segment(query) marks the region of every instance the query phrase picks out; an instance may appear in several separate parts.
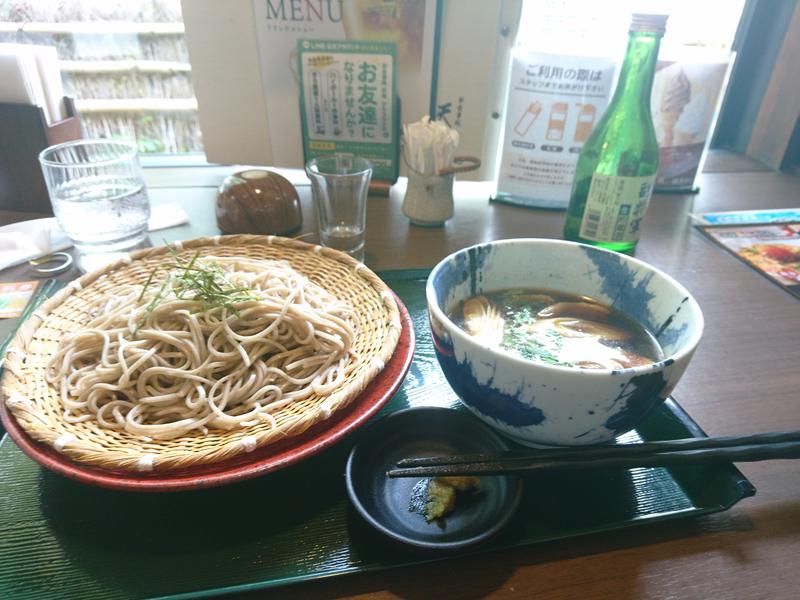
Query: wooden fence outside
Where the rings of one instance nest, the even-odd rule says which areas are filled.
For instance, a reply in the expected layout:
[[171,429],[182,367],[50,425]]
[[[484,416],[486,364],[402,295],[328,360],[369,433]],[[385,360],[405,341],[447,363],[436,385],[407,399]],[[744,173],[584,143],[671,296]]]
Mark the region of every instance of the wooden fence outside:
[[80,116],[85,137],[115,137],[136,138],[142,152],[184,153],[203,151],[195,101],[191,80],[191,70],[184,38],[183,24],[179,22],[73,21],[11,21],[12,16],[0,14],[0,42],[27,43],[54,45],[57,49],[66,93],[74,98]]

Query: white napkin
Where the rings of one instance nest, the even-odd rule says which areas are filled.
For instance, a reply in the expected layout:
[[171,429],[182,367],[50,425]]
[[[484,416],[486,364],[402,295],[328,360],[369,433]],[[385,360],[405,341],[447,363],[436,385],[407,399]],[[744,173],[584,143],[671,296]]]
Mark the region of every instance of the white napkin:
[[405,158],[409,166],[415,171],[424,175],[438,174],[441,170],[452,165],[459,140],[458,132],[448,126],[442,121],[433,121],[427,115],[419,121],[411,124],[403,124],[403,138]]
[[[23,263],[28,260],[66,249],[72,246],[72,242],[58,226],[56,219],[52,217],[20,222],[0,227],[0,270]],[[177,203],[167,203],[167,204],[152,206],[148,227],[149,232],[180,225],[189,221],[188,216],[182,207]]]
[[168,203],[151,206],[151,214],[148,223],[148,230],[152,232],[181,225],[189,222],[189,218],[187,214],[180,204],[176,202]]
[[45,218],[16,223],[0,227],[0,270],[23,263],[30,259],[68,248],[73,244],[57,225],[55,218]]

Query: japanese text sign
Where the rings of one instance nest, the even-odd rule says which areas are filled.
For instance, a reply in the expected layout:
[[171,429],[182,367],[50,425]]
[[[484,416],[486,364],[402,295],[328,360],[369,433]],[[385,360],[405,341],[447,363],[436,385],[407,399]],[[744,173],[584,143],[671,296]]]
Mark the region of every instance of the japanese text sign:
[[579,154],[592,129],[605,110],[612,87],[615,61],[604,57],[562,55],[519,51],[514,52],[509,93],[506,109],[506,121],[496,199],[513,204],[550,208],[566,208],[568,202]]
[[305,160],[336,152],[345,152],[364,157],[373,164],[373,175],[375,179],[395,181],[398,173],[398,122],[396,62],[396,48],[394,43],[369,41],[334,41],[298,40],[299,75],[301,83],[301,114]]

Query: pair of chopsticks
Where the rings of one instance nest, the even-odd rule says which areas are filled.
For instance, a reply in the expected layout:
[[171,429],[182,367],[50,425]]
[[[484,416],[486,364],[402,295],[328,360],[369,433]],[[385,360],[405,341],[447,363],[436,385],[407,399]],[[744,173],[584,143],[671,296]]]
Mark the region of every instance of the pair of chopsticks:
[[589,447],[506,452],[403,459],[397,463],[397,467],[386,472],[387,477],[420,477],[466,475],[502,475],[562,469],[657,467],[708,462],[750,462],[774,459],[800,458],[800,431],[787,431],[738,436],[695,438],[666,441]]

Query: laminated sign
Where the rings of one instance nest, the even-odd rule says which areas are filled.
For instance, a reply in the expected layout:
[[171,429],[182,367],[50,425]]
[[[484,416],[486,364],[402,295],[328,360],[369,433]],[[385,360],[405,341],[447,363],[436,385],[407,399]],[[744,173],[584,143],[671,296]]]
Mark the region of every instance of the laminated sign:
[[298,40],[324,40],[378,42],[390,42],[396,45],[397,92],[404,113],[413,121],[430,112],[437,9],[438,0],[252,0],[261,71],[261,79],[274,167],[301,167],[303,159],[303,141],[301,137],[301,111],[297,110],[300,85],[298,74]]
[[506,114],[506,122],[496,199],[508,203],[547,208],[567,208],[577,161],[583,145],[607,106],[614,73],[614,61],[610,58],[519,52],[514,55]]
[[693,49],[677,60],[659,60],[654,78],[651,99],[651,109],[656,136],[659,144],[659,165],[655,186],[656,191],[692,191],[695,187],[695,181],[704,161],[728,79],[732,62],[732,54],[717,55]]
[[396,181],[398,173],[398,120],[396,62],[396,45],[390,42],[298,40],[299,77],[301,82],[301,115],[305,160],[336,152],[348,152],[365,158],[373,164],[373,179]]

